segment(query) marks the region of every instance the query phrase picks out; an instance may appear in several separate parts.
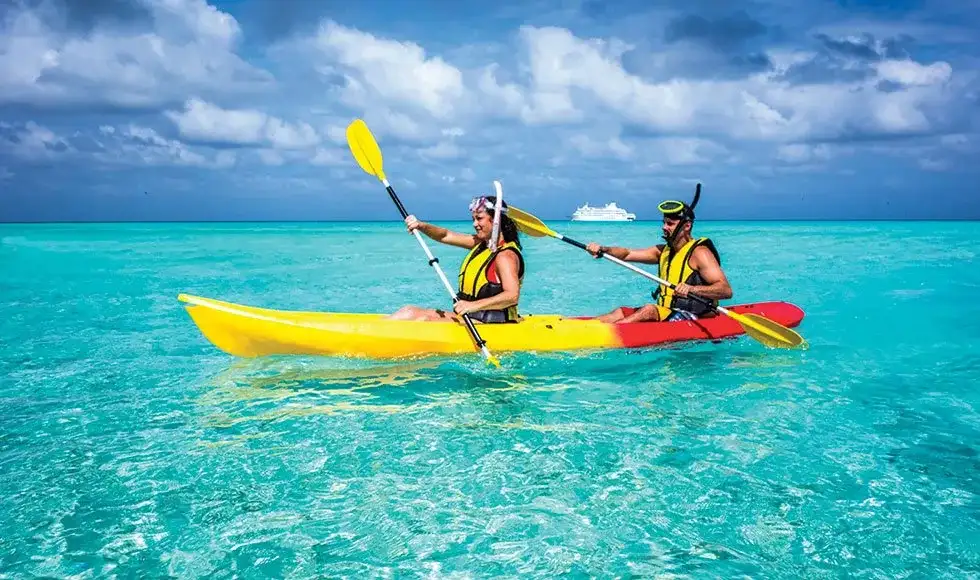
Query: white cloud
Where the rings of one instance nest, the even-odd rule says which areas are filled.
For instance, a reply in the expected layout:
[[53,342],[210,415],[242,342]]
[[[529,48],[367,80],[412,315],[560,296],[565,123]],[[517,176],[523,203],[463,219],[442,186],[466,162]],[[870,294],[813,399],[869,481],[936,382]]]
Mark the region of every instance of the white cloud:
[[427,56],[423,48],[414,42],[403,42],[380,38],[369,33],[345,27],[332,21],[327,21],[321,25],[315,38],[315,46],[340,68],[322,67],[322,71],[328,74],[338,72],[346,78],[347,85],[342,94],[348,104],[362,106],[369,99],[380,97],[390,103],[397,103],[423,111],[436,118],[448,118],[453,114],[458,101],[465,95],[462,71],[437,56]]
[[[598,104],[628,120],[664,130],[672,130],[691,126],[700,103],[708,103],[710,98],[719,98],[718,94],[708,95],[698,91],[698,83],[688,81],[657,84],[648,82],[625,71],[619,59],[630,47],[618,41],[582,40],[566,29],[552,27],[538,28],[526,26],[521,28],[521,37],[525,45],[531,77],[530,87],[524,91],[524,101],[534,113],[529,116],[539,121],[557,121],[578,120],[582,118],[581,107],[576,106],[573,91],[585,93]],[[732,106],[732,95],[728,95],[728,103],[719,103],[713,106]]]
[[568,144],[574,149],[586,157],[604,157],[609,156],[624,159],[628,158],[633,152],[632,148],[626,144],[618,137],[613,137],[606,139],[601,138],[595,139],[585,134],[577,134],[568,139]]
[[923,158],[918,160],[918,163],[921,168],[928,171],[944,171],[949,169],[949,162],[945,160],[938,160],[930,158]]
[[[765,53],[774,69],[746,77],[720,80],[682,78],[668,75],[669,61],[652,54],[659,79],[654,80],[627,71],[621,59],[636,47],[617,39],[580,38],[564,27],[520,27],[516,73],[509,76],[499,62],[462,68],[429,54],[417,43],[386,39],[326,20],[313,37],[288,44],[312,55],[325,79],[344,78],[344,84],[330,83],[354,115],[365,119],[383,142],[385,136],[420,144],[428,158],[453,158],[460,153],[445,141],[446,131],[460,131],[463,135],[486,134],[479,122],[507,118],[530,127],[576,125],[593,140],[600,123],[617,129],[626,123],[656,133],[678,135],[697,133],[717,141],[725,138],[796,143],[816,138],[839,138],[861,133],[893,134],[931,130],[948,97],[943,85],[951,78],[951,66],[943,61],[927,65],[910,60],[877,62],[870,77],[849,83],[795,85],[783,77],[790,68],[818,58],[814,52],[781,48]],[[679,149],[664,154],[668,163],[700,163],[708,153],[695,151],[691,142],[678,142]],[[604,153],[626,159],[635,145],[632,139],[620,138],[602,145]],[[598,155],[596,144],[579,140],[571,145],[583,154]],[[884,81],[902,84],[898,90],[881,91],[876,87]],[[341,127],[328,129],[328,138],[341,144]]]
[[221,169],[233,166],[236,161],[235,151],[219,151],[210,157],[194,150],[180,141],[166,138],[158,134],[154,129],[131,124],[121,128],[106,126],[100,127],[100,132],[108,140],[108,144],[100,141],[96,158],[108,163],[138,163],[150,165],[168,165],[202,167]]
[[[633,47],[615,40],[581,39],[564,28],[524,26],[521,32],[530,79],[526,86],[496,81],[494,66],[484,69],[477,85],[501,111],[526,123],[555,123],[582,122],[586,109],[594,119],[597,111],[618,116],[620,120],[661,132],[709,132],[739,139],[790,141],[813,137],[840,136],[850,131],[889,133],[926,130],[932,125],[928,111],[939,110],[945,100],[942,85],[950,78],[951,66],[943,61],[926,66],[914,61],[887,61],[877,64],[877,76],[848,84],[794,85],[781,78],[789,67],[813,59],[812,52],[782,51],[769,54],[776,70],[732,80],[697,80],[677,78],[653,82],[626,71],[620,57]],[[901,82],[908,89],[881,93],[874,87],[882,81]]]
[[202,0],[139,0],[154,13],[158,25],[168,25],[172,29],[183,30],[190,33],[191,38],[211,47],[226,49],[232,47],[241,35],[241,29],[235,18]]
[[695,165],[704,164],[715,161],[729,154],[728,148],[709,140],[697,138],[679,138],[666,138],[658,141],[657,148],[662,157],[669,165]]
[[422,149],[418,152],[423,158],[444,160],[457,158],[462,155],[462,151],[456,144],[449,141],[441,141],[434,145]]
[[320,144],[320,137],[308,123],[291,124],[254,109],[227,110],[197,98],[187,100],[183,112],[168,111],[164,114],[175,123],[182,137],[196,141],[218,143],[231,143],[241,145],[265,145],[277,149],[307,149]]
[[379,138],[386,133],[390,133],[394,137],[410,141],[418,141],[434,135],[432,129],[423,122],[403,113],[399,113],[382,105],[373,108],[371,113],[365,115],[373,130],[378,129]]
[[17,102],[48,106],[71,104],[107,104],[126,107],[156,106],[176,98],[182,100],[188,91],[237,94],[267,87],[272,81],[271,74],[245,62],[233,51],[241,32],[235,19],[200,0],[141,0],[153,13],[152,30],[138,31],[99,27],[84,35],[65,29],[58,16],[39,9],[10,9],[0,24],[0,102]]
[[0,148],[19,158],[31,161],[62,159],[73,161],[87,161],[93,159],[111,165],[127,164],[176,165],[219,168],[227,168],[235,163],[234,151],[219,151],[209,157],[176,140],[165,138],[151,128],[131,124],[121,127],[102,125],[94,136],[77,130],[72,136],[60,135],[48,128],[31,121],[18,128],[8,123],[0,123]]
[[[77,102],[166,106],[163,116],[175,125],[179,139],[169,139],[168,130],[104,125],[100,160],[225,167],[238,163],[241,152],[214,149],[224,143],[253,148],[251,161],[273,166],[295,163],[343,167],[353,165],[346,143],[345,126],[355,116],[367,120],[387,155],[403,160],[414,154],[436,167],[452,159],[465,158],[452,169],[429,167],[435,176],[447,175],[459,182],[476,178],[470,163],[484,171],[520,173],[526,180],[545,182],[526,168],[565,164],[570,168],[584,157],[619,161],[642,173],[670,166],[718,165],[763,150],[796,169],[832,158],[830,148],[808,142],[873,133],[929,132],[939,120],[951,119],[944,107],[964,82],[948,62],[921,63],[910,59],[857,63],[869,76],[848,82],[795,84],[784,76],[796,66],[819,62],[817,53],[782,47],[764,54],[774,66],[769,71],[740,78],[683,78],[675,74],[687,48],[668,47],[662,54],[630,55],[639,49],[616,38],[585,38],[559,27],[521,26],[514,49],[480,53],[481,58],[513,57],[516,62],[451,62],[410,40],[385,38],[325,20],[313,35],[280,44],[297,52],[279,60],[287,74],[296,66],[310,66],[321,74],[292,77],[298,82],[279,95],[274,117],[259,105],[232,105],[237,92],[266,85],[272,78],[235,54],[244,34],[235,18],[201,0],[138,0],[151,9],[152,28],[143,32],[98,26],[85,35],[70,32],[37,11],[11,9],[0,26],[0,82],[0,100],[45,104]],[[80,144],[34,125],[15,141],[22,155],[56,155]],[[964,135],[942,141],[951,154],[969,148]],[[769,141],[763,148],[725,147],[730,140]],[[603,161],[590,164],[599,171],[616,165]],[[310,98],[312,107],[297,107],[297,99]]]
[[911,86],[928,86],[946,83],[952,76],[952,68],[947,62],[938,62],[926,65],[910,60],[885,60],[875,65],[879,80],[890,81]]
[[348,151],[346,156],[340,151],[336,149],[331,149],[317,148],[314,153],[314,157],[310,160],[310,164],[322,166],[341,166],[350,163],[350,155]]
[[264,164],[271,166],[280,166],[284,164],[285,160],[279,152],[269,149],[259,149],[257,152]]
[[[568,146],[587,158],[613,158],[630,162],[634,170],[647,169],[662,169],[668,166],[681,166],[705,164],[720,161],[730,153],[726,147],[711,140],[691,137],[673,137],[636,139],[626,142],[620,137],[595,137],[580,133],[567,139]],[[561,157],[557,157],[552,160],[553,165],[561,165],[567,161]]]
[[20,126],[16,126],[0,121],[0,149],[20,159],[30,161],[37,161],[54,158],[72,152],[73,149],[67,140],[50,129],[33,121],[28,121]]
[[969,142],[969,136],[962,134],[951,134],[949,135],[945,135],[941,138],[941,142],[944,146],[951,147],[957,147],[965,145]]
[[[535,90],[529,94],[527,90],[520,87],[515,83],[499,83],[495,74],[500,66],[495,63],[484,68],[478,80],[478,88],[482,93],[484,98],[488,98],[487,107],[489,115],[509,116],[517,118],[530,125],[552,123],[575,122],[583,119],[583,113],[573,104],[571,96],[567,91],[554,89],[543,83],[535,86]],[[534,61],[537,54],[532,51],[531,60]],[[543,69],[544,65],[537,65],[539,69]],[[531,68],[536,67],[532,61]]]
[[346,144],[346,127],[331,125],[326,128],[325,133],[328,139],[337,144]]
[[[525,104],[525,99],[522,89],[513,83],[500,84],[497,80],[495,72],[500,66],[496,64],[491,64],[484,68],[478,80],[478,89],[482,94],[483,98],[487,98],[494,105],[490,111],[490,115],[510,116],[522,119],[526,122],[530,122],[540,116],[532,113],[530,107]],[[570,102],[566,102],[567,107],[563,110],[553,112],[547,111],[541,117],[546,120],[552,118],[559,119],[566,114],[570,118],[574,118],[579,114],[571,106]]]
[[804,163],[814,161],[828,160],[831,156],[830,148],[825,144],[813,145],[797,143],[780,145],[777,149],[776,158],[787,163]]

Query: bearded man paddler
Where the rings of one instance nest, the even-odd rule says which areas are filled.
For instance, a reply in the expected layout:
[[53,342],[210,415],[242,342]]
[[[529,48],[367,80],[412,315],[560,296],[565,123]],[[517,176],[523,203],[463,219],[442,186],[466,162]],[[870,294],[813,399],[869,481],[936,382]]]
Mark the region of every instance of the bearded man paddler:
[[605,253],[624,261],[659,265],[659,276],[676,285],[676,289],[660,286],[652,293],[654,302],[637,307],[621,307],[596,318],[605,322],[623,323],[647,321],[693,320],[717,315],[713,309],[687,296],[691,293],[709,300],[716,306],[720,300],[733,298],[733,291],[721,266],[719,253],[709,238],[693,238],[692,232],[695,216],[694,210],[700,198],[700,183],[690,204],[673,200],[664,201],[657,207],[663,215],[662,235],[666,243],[638,249],[601,245],[594,242],[587,244],[587,250],[597,258]]

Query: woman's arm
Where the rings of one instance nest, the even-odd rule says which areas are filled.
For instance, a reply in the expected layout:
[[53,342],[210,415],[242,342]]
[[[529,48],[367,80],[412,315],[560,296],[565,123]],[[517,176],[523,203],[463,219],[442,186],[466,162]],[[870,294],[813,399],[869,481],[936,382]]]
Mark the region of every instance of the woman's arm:
[[460,247],[467,249],[471,249],[476,246],[477,242],[476,237],[471,234],[464,234],[452,231],[445,228],[417,220],[413,214],[406,218],[405,222],[408,227],[409,233],[417,229],[430,238],[438,242]]

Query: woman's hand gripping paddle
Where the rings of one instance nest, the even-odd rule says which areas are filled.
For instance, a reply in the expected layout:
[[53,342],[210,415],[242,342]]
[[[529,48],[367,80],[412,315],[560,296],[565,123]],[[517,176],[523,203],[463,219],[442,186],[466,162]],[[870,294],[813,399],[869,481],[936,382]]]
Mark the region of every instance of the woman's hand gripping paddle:
[[[404,219],[409,215],[386,178],[383,169],[383,158],[380,148],[371,132],[364,121],[356,118],[347,128],[346,135],[349,147],[356,161],[365,172],[379,179]],[[429,260],[429,265],[434,268],[452,298],[454,305],[459,299],[438,263],[438,259],[433,255],[417,229],[413,233]],[[470,334],[481,351],[485,359],[496,367],[500,366],[499,360],[490,352],[469,316],[465,313],[462,317]]]
[[[734,319],[745,331],[750,336],[766,346],[778,348],[792,348],[806,344],[803,338],[796,332],[767,318],[754,314],[743,314],[730,311],[720,306],[714,305],[708,300],[694,294],[688,294],[688,296]],[[526,233],[534,237],[553,237],[585,250],[587,246],[552,230],[536,217],[511,205],[508,209],[508,216]],[[605,253],[600,253],[601,256],[654,281],[673,289],[675,286],[667,281],[640,268]]]

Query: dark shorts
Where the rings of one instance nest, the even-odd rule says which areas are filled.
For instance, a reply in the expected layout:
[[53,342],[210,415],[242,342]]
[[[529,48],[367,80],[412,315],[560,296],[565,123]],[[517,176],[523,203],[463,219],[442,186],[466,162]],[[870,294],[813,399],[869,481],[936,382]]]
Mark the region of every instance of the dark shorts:
[[[516,320],[506,320],[504,313],[499,311],[477,311],[469,313],[469,318],[475,322],[484,324],[507,323],[516,323]],[[454,313],[444,311],[440,309],[435,309],[435,311],[441,318],[450,318],[455,321],[462,322],[461,318]]]
[[[657,305],[656,306],[659,311],[660,311],[661,321],[669,322],[681,320],[698,320],[697,316],[687,311],[676,309],[670,309]],[[640,308],[636,307],[624,307],[620,307],[623,312],[624,316],[629,316],[636,312]]]

